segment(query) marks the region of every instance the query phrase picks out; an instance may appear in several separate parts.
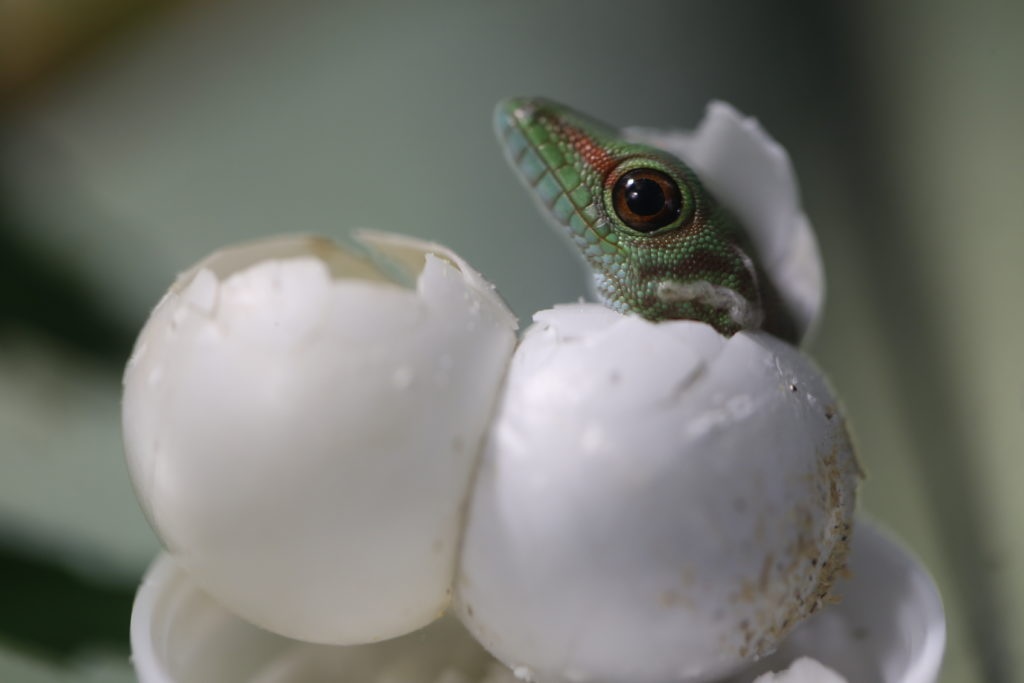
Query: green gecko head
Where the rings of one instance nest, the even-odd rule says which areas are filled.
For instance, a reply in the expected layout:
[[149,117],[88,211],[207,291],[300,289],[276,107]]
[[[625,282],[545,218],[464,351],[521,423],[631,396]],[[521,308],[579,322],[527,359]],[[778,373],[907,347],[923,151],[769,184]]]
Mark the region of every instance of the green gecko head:
[[736,223],[707,192],[694,172],[683,161],[660,149],[624,141],[618,131],[557,103],[538,98],[516,98],[503,101],[496,108],[495,127],[510,163],[538,201],[543,211],[571,238],[593,270],[597,295],[608,307],[652,320],[688,319],[706,322],[728,337],[741,329],[762,328],[764,311],[758,271],[748,242]]

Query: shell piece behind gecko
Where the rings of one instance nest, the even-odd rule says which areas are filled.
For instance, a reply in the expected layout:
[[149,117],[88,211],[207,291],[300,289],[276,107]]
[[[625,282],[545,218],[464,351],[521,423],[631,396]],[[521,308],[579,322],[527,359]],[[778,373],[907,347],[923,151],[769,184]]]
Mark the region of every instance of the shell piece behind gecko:
[[[796,202],[795,184],[785,153],[752,122],[742,120],[728,105],[714,104],[697,134],[618,131],[554,102],[535,98],[514,98],[499,104],[494,121],[509,160],[546,215],[576,245],[593,270],[596,296],[613,309],[654,320],[691,319],[708,323],[727,336],[741,329],[763,329],[794,343],[803,337],[814,315],[808,309],[820,309],[821,270],[814,238]],[[795,304],[791,268],[780,266],[779,241],[792,242],[792,222],[765,227],[763,201],[756,211],[748,211],[751,201],[727,192],[724,200],[717,191],[732,184],[755,196],[795,208],[783,213],[802,219],[800,253],[792,255],[813,263],[802,270],[816,273],[809,283],[814,293],[801,292]],[[736,183],[731,176],[750,174],[749,165],[773,191],[767,195],[753,182]],[[711,135],[714,149],[726,149],[728,157],[703,154],[699,141]],[[789,180],[790,187],[779,187],[779,176]],[[768,211],[765,217],[775,220],[777,211]],[[712,182],[704,182],[705,167]]]

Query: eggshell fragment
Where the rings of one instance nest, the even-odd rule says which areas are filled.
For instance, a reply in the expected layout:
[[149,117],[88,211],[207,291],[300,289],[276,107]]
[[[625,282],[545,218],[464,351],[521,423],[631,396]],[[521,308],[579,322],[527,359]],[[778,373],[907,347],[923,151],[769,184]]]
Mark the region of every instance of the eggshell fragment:
[[680,321],[655,324],[582,303],[538,313],[513,358],[503,398],[482,456],[469,511],[457,585],[457,611],[474,635],[501,660],[525,677],[543,681],[707,681],[773,650],[791,628],[830,599],[832,585],[845,562],[859,472],[836,400],[817,368],[796,349],[764,333],[741,333],[727,339],[701,323]]
[[791,666],[782,672],[765,674],[755,679],[753,683],[848,683],[847,679],[843,677],[831,669],[811,658],[803,657],[793,662]]
[[[140,335],[124,376],[123,426],[128,465],[142,507],[167,549],[196,582],[235,613],[262,627],[294,638],[327,643],[371,642],[409,632],[436,619],[449,602],[470,479],[515,340],[516,321],[487,282],[455,254],[439,245],[377,233],[363,233],[359,239],[390,261],[390,271],[323,239],[285,236],[217,251],[180,277],[153,312]],[[415,281],[415,290],[396,284],[392,271]]]

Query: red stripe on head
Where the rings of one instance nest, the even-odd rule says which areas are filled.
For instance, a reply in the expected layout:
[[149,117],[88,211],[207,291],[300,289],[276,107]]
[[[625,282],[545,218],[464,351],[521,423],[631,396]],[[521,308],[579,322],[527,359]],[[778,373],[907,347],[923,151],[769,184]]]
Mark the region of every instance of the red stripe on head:
[[593,168],[602,178],[606,180],[611,171],[618,165],[618,160],[610,154],[585,133],[579,129],[570,125],[560,125],[556,124],[560,133],[580,156],[586,164]]

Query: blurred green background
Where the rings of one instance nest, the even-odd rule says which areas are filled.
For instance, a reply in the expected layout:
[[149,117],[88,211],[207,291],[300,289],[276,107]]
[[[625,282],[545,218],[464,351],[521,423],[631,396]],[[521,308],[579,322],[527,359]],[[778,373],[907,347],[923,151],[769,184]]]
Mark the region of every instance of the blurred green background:
[[944,681],[1024,681],[1024,458],[1024,305],[1024,161],[1024,3],[908,0],[900,3],[738,2],[395,3],[232,0],[216,3],[121,0],[7,0],[0,13],[0,681],[131,681],[126,632],[132,593],[157,545],[136,506],[122,462],[119,434],[119,375],[136,331],[177,271],[224,243],[288,230],[342,236],[361,226],[414,234],[449,244],[493,281],[525,323],[534,310],[581,296],[585,282],[571,252],[541,222],[493,143],[489,118],[496,99],[513,94],[548,95],[617,124],[692,128],[709,98],[722,98],[758,118],[791,152],[824,253],[830,290],[824,323],[811,350],[844,397],[868,474],[862,506],[897,531],[933,571],[945,598],[950,630]]

